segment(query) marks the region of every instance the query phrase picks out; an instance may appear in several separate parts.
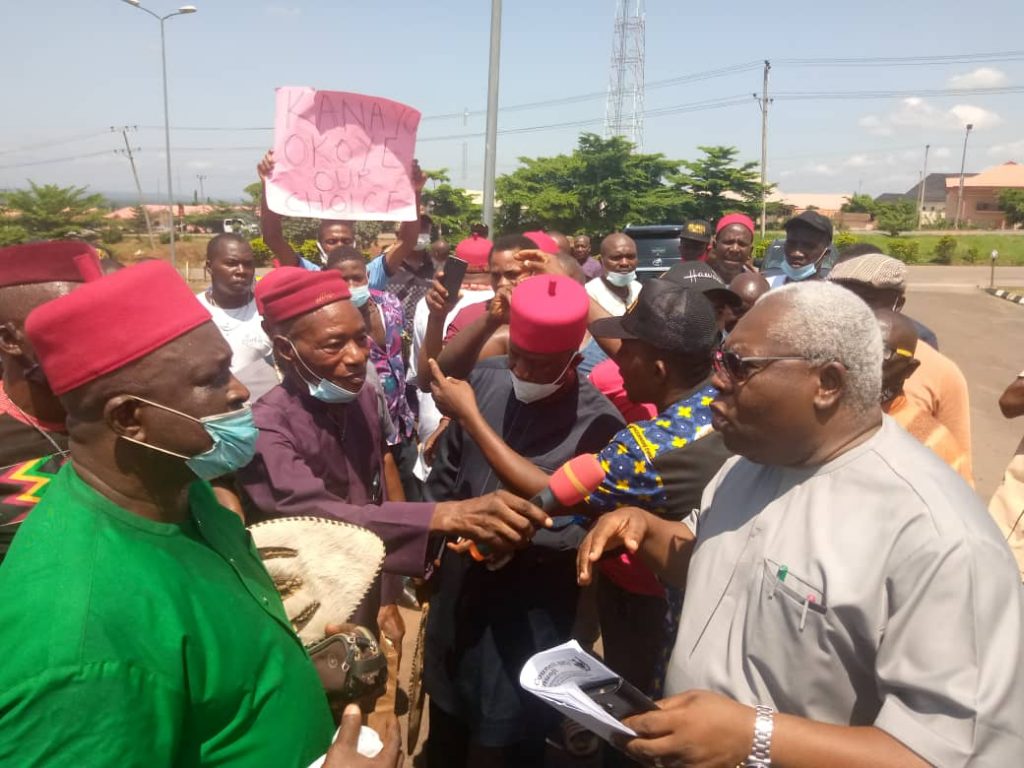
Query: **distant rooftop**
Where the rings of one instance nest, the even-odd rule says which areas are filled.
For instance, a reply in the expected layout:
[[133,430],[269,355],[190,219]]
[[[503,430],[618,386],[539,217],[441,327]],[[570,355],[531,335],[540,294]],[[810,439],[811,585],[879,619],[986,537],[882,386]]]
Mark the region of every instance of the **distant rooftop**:
[[[966,177],[964,186],[970,188],[1024,188],[1024,166],[1013,161],[1009,161],[1000,165],[991,167],[979,173]],[[956,188],[959,184],[959,177],[956,173],[947,178],[945,184],[947,189]]]

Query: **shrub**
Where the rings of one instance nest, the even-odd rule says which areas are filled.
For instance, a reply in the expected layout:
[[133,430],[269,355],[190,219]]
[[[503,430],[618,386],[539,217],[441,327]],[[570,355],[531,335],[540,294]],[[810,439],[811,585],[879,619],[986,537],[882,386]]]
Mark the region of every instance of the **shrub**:
[[913,263],[918,260],[919,250],[919,242],[914,240],[909,240],[901,238],[892,238],[887,245],[889,255],[906,263]]
[[265,243],[262,237],[257,237],[250,240],[250,245],[257,266],[267,266],[271,264],[273,258],[273,254]]
[[942,264],[952,264],[958,245],[956,239],[948,234],[939,238],[934,247],[933,252],[933,261]]
[[170,232],[161,232],[159,236],[159,243],[165,245],[170,243]]
[[4,224],[0,226],[0,247],[4,247],[24,243],[29,239],[29,233],[27,229],[19,225]]
[[754,244],[752,251],[752,260],[760,260],[764,258],[767,249],[773,241],[773,239],[769,237],[769,238],[758,239]]
[[966,251],[963,257],[964,263],[973,264],[979,261],[981,256],[979,249],[975,246],[971,245]]
[[300,245],[296,247],[294,243],[292,245],[294,251],[299,255],[306,259],[323,266],[323,258],[316,239],[307,239]]
[[100,240],[105,243],[110,244],[120,243],[124,238],[123,230],[120,226],[114,225],[109,225],[100,231]]
[[837,250],[841,250],[843,248],[858,242],[860,241],[856,236],[847,231],[838,231],[833,238],[833,244]]

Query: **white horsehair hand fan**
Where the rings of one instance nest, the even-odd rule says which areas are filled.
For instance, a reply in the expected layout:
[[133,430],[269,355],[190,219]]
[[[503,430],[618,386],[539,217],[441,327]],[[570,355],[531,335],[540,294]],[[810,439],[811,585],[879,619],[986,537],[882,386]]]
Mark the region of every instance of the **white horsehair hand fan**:
[[323,638],[326,624],[341,624],[349,620],[377,577],[385,556],[385,548],[381,538],[364,528],[332,519],[309,517],[285,517],[253,524],[249,528],[258,552],[282,599],[287,615],[300,639],[306,646]]

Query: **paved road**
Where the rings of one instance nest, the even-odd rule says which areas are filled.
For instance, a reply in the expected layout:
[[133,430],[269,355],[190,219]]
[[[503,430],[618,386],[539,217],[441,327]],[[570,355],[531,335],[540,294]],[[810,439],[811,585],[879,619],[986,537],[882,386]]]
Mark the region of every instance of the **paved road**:
[[[950,266],[928,265],[911,266],[908,271],[908,283],[911,289],[946,289],[988,287],[992,278],[990,264],[969,266]],[[1005,266],[995,268],[994,281],[996,287],[1024,286],[1024,267],[1014,266]]]
[[906,312],[932,328],[938,335],[941,351],[958,363],[968,381],[971,403],[975,481],[978,492],[986,502],[998,485],[1005,467],[1024,433],[1024,420],[1008,421],[1002,417],[997,404],[1000,394],[1024,366],[1024,355],[1019,350],[1018,341],[1024,331],[1024,307],[989,295],[978,289],[947,284],[938,286],[919,284],[912,273]]

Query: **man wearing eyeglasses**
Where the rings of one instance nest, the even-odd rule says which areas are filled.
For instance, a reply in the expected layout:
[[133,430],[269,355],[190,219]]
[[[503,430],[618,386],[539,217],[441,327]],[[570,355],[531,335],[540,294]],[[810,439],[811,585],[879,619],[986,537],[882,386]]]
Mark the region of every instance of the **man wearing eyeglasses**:
[[932,450],[973,486],[973,481],[966,469],[965,453],[950,431],[927,411],[906,397],[904,393],[904,383],[919,369],[920,361],[915,358],[915,351],[919,345],[916,330],[910,319],[890,309],[875,309],[875,314],[883,340],[882,388],[881,400],[882,410],[924,445]]
[[990,768],[1019,764],[1024,744],[1018,713],[1024,710],[1024,668],[1018,662],[1024,628],[1024,599],[1011,553],[974,492],[947,466],[880,411],[883,346],[876,319],[863,302],[827,282],[817,281],[770,291],[738,324],[716,359],[714,425],[737,458],[727,462],[705,491],[701,506],[680,524],[634,509],[611,512],[599,520],[578,551],[579,580],[585,584],[602,553],[622,546],[639,554],[667,584],[686,587],[685,603],[666,681],[667,698],[655,710],[624,720],[638,735],[624,749],[647,765],[831,766],[966,766]]

